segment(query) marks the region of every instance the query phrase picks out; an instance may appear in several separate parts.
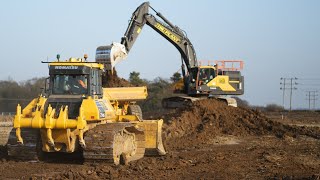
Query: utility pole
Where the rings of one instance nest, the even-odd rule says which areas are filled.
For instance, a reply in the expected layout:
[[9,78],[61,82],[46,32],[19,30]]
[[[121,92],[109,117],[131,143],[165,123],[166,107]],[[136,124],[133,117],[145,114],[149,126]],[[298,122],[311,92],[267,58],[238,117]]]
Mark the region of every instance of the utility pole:
[[312,101],[313,101],[312,105],[313,103],[313,108],[312,109],[315,110],[315,103],[317,99],[316,97],[318,96],[317,92],[319,92],[314,90],[312,91],[307,91],[307,98],[309,105],[309,110],[311,110],[311,100]]
[[[297,78],[290,78],[290,112],[292,109],[292,90],[295,89],[295,90],[298,88],[293,87],[293,79],[297,80]],[[294,81],[295,85],[297,85],[296,81],[295,83]]]
[[[286,89],[290,90],[290,104],[289,111],[293,110],[292,109],[292,96],[293,92],[292,91],[297,89],[297,88],[293,86],[299,84],[295,82],[298,78],[294,77],[296,78],[285,78],[281,77],[280,80],[284,82],[280,82],[280,84],[283,86],[279,89],[283,90],[283,107],[284,109],[285,97],[285,91]],[[289,83],[286,83],[286,80],[289,80]],[[289,85],[289,87],[286,87],[286,85]]]
[[280,78],[281,82],[282,80],[283,82],[284,83],[280,82],[280,86],[281,85],[283,86],[281,87],[280,88],[281,91],[282,89],[283,93],[282,97],[283,95],[282,102],[283,109],[285,109],[285,96],[286,82],[286,78]]
[[309,94],[308,98],[309,102],[309,110],[311,110],[310,101],[311,103],[311,91],[308,91],[308,96]]

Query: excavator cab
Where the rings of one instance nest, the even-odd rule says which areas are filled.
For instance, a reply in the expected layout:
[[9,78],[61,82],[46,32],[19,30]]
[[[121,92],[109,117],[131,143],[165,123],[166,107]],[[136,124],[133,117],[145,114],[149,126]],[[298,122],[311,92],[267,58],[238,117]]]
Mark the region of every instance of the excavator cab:
[[[215,64],[210,64],[202,65],[194,67],[191,68],[189,72],[189,79],[187,93],[192,96],[208,96],[215,95],[213,96],[220,95],[242,95],[244,91],[243,87],[244,79],[240,71],[243,67],[242,61],[215,61]],[[233,67],[235,63],[240,63],[241,68],[237,68]],[[232,67],[227,67],[226,62],[232,63]]]
[[216,75],[215,73],[215,69],[212,67],[199,67],[198,80],[198,86],[205,85],[209,82],[214,79]]
[[191,68],[189,76],[189,81],[190,81],[188,90],[188,94],[195,96],[200,96],[208,93],[203,90],[206,89],[208,83],[213,80],[216,76],[216,71],[214,67],[212,66],[199,66]]

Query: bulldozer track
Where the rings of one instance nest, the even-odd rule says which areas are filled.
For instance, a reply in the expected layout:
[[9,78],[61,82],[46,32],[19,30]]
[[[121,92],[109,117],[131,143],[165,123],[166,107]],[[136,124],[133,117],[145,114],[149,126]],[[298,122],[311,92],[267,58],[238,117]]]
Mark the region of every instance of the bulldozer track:
[[[85,138],[86,146],[83,151],[84,162],[101,162],[112,163],[117,165],[121,163],[124,164],[139,159],[143,157],[145,152],[145,137],[143,131],[136,128],[130,123],[109,123],[105,124],[99,125],[94,128],[90,130],[85,134]],[[127,144],[129,148],[125,147]]]
[[24,136],[24,144],[21,144],[17,142],[16,134],[16,130],[13,128],[10,133],[9,136],[7,147],[9,157],[10,157],[17,160],[39,160],[40,146],[39,147],[40,138],[40,134],[39,129],[22,129],[21,132],[23,138]]

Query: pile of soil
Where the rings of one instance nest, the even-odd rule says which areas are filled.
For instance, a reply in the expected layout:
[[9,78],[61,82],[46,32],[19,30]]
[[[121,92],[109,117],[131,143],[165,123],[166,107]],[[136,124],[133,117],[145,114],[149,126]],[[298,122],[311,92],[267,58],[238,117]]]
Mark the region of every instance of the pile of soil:
[[184,110],[181,109],[174,113],[171,113],[171,117],[165,117],[166,121],[166,124],[164,128],[164,136],[166,147],[170,150],[181,149],[187,147],[196,147],[202,144],[210,143],[217,137],[229,135],[242,137],[252,135],[256,136],[267,135],[274,135],[279,138],[293,137],[294,138],[300,135],[306,135],[320,140],[320,128],[315,127],[311,128],[307,128],[296,126],[289,126],[269,119],[261,112],[257,110],[246,108],[242,108],[240,107],[236,108],[228,106],[223,102],[215,99],[206,99],[194,102],[193,106]]
[[114,72],[107,72],[103,73],[102,78],[102,86],[105,87],[131,87],[133,86],[130,82],[123,78],[118,77],[117,72],[114,68],[113,71]]

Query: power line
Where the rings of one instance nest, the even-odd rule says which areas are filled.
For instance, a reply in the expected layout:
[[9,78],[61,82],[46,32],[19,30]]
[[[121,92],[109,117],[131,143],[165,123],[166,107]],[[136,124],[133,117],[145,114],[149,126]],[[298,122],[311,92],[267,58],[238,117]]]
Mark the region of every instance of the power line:
[[299,90],[304,91],[320,91],[320,89],[318,88],[299,88]]
[[302,81],[307,80],[320,80],[320,78],[299,78],[299,82],[301,79]]
[[298,81],[299,81],[299,85],[304,86],[320,86],[320,78],[299,78]]
[[308,86],[320,86],[320,84],[313,84],[303,83],[299,83],[299,85]]

